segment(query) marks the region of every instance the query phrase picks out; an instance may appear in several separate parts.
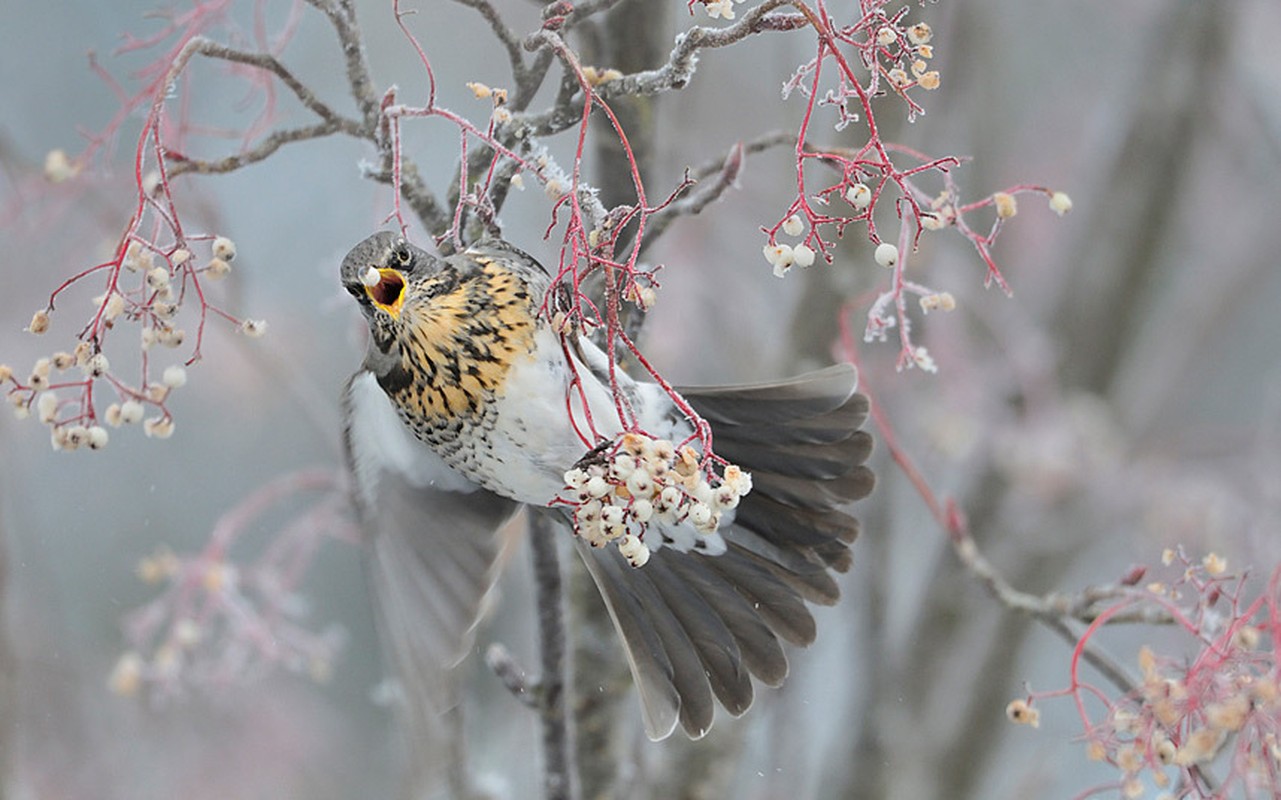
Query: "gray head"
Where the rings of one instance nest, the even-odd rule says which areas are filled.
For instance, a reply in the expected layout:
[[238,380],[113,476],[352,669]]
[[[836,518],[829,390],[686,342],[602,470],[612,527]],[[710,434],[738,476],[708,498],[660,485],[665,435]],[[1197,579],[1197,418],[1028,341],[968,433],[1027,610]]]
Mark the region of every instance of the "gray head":
[[365,314],[372,318],[380,311],[396,316],[408,285],[412,280],[441,270],[442,262],[424,250],[408,242],[401,234],[388,231],[379,231],[355,245],[342,261],[340,274],[343,287],[355,297]]

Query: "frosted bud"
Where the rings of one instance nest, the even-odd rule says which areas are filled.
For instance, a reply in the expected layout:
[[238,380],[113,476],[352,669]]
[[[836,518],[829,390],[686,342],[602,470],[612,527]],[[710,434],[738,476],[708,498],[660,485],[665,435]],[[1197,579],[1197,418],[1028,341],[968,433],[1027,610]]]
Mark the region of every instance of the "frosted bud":
[[788,235],[793,236],[799,236],[804,230],[804,224],[798,215],[793,214],[786,219],[782,226],[783,231]]
[[45,424],[51,424],[55,422],[57,417],[60,404],[60,400],[53,391],[46,391],[40,395],[36,405],[36,409],[39,421]]
[[[127,247],[123,261],[124,267],[133,272],[139,271],[144,265],[144,252],[141,243],[136,240],[132,240]],[[151,255],[146,253],[148,263]]]
[[93,450],[100,450],[106,447],[109,439],[109,434],[103,427],[95,425],[88,429],[87,446]]
[[170,261],[175,267],[180,266],[190,260],[192,254],[188,250],[180,248],[172,252],[170,256]]
[[149,438],[166,439],[172,435],[174,428],[174,424],[172,418],[166,417],[159,417],[146,420],[144,424],[144,432]]
[[636,470],[629,475],[626,480],[626,485],[629,492],[633,497],[642,498],[650,496],[654,489],[653,479],[647,471],[643,470]]
[[118,318],[123,312],[125,308],[125,298],[120,294],[113,291],[106,299],[104,310],[104,318],[109,321]]
[[882,46],[887,46],[897,40],[897,32],[892,26],[885,26],[878,30],[876,38],[877,43]]
[[68,442],[68,429],[65,427],[56,426],[51,429],[50,440],[51,448],[55,451],[71,450],[71,448]]
[[767,243],[763,248],[763,254],[768,263],[772,264],[776,269],[776,273],[779,268],[785,269],[791,265],[793,261],[793,252],[791,246],[784,244],[773,244]]
[[740,497],[736,487],[723,484],[715,490],[713,500],[716,508],[726,510],[730,510],[736,508],[739,503]]
[[731,464],[725,467],[723,478],[723,485],[731,487],[737,491],[740,496],[748,493],[751,488],[751,477],[750,473],[743,472],[739,465]]
[[575,512],[576,517],[580,523],[594,522],[599,520],[602,512],[602,503],[598,500],[592,500],[579,506]]
[[154,290],[159,291],[167,288],[170,282],[170,275],[168,270],[164,267],[155,267],[148,271],[146,279],[148,286]]
[[27,327],[27,331],[34,334],[43,334],[48,330],[49,324],[49,315],[47,311],[43,310],[39,310],[33,314],[31,321]]
[[1033,727],[1039,727],[1039,713],[1036,709],[1031,707],[1025,700],[1018,699],[1009,703],[1006,708],[1006,715],[1009,720],[1017,724],[1024,724]]
[[653,504],[649,500],[642,498],[638,498],[633,500],[630,508],[632,517],[637,523],[643,524],[647,523],[652,516],[654,511]]
[[120,424],[135,424],[141,421],[145,412],[145,408],[142,403],[135,399],[130,399],[121,404],[120,409]]
[[660,493],[656,510],[660,511],[671,510],[679,506],[683,497],[681,490],[674,486],[666,486]]
[[814,263],[816,254],[814,250],[805,244],[799,244],[793,248],[793,257],[796,264],[803,268],[811,266]]
[[234,260],[237,252],[235,243],[227,237],[219,236],[215,238],[212,247],[212,254],[214,258],[227,262]]
[[875,261],[880,265],[887,268],[893,268],[898,264],[899,258],[899,253],[898,249],[894,244],[883,242],[877,246],[874,255]]
[[610,487],[607,481],[601,476],[593,476],[585,484],[584,489],[590,497],[596,498],[600,498],[606,495],[610,491]]
[[48,357],[38,359],[33,366],[32,371],[28,379],[28,383],[32,388],[39,389],[47,388],[49,381],[49,376],[51,368],[51,361]]
[[563,477],[565,484],[572,488],[579,488],[583,486],[588,479],[587,473],[580,468],[574,468],[564,473]]
[[267,329],[267,322],[263,320],[244,320],[239,328],[242,333],[251,338],[260,338]]
[[75,425],[66,429],[66,440],[67,448],[73,450],[85,445],[89,444],[89,429],[83,425]]
[[56,419],[59,403],[59,399],[53,391],[48,391],[41,394],[36,404],[38,418],[42,423],[47,424],[51,423]]
[[643,566],[650,558],[650,549],[635,534],[628,534],[621,539],[618,545],[619,552],[625,557],[632,566],[638,568]]
[[75,164],[63,149],[53,149],[46,154],[44,166],[44,174],[46,179],[53,183],[61,183],[75,177],[79,172],[79,166]]
[[897,87],[904,87],[908,82],[908,74],[902,69],[897,67],[888,71],[886,75],[891,84]]
[[220,280],[226,277],[230,271],[230,266],[225,259],[212,258],[204,268],[204,274],[211,280]]
[[926,372],[933,373],[937,372],[937,365],[925,346],[917,346],[912,354],[913,361],[917,367]]
[[186,384],[187,380],[187,376],[185,368],[179,365],[171,365],[164,370],[162,378],[162,383],[172,389],[180,388]]
[[1013,217],[1017,214],[1017,199],[1012,195],[1005,192],[998,192],[993,195],[993,199],[998,218],[1005,219]]
[[84,373],[88,376],[95,378],[101,377],[109,371],[109,362],[104,353],[97,353],[90,357],[82,368]]
[[112,403],[104,410],[104,420],[110,425],[114,427],[118,427],[122,424],[121,415],[121,407],[119,403]]
[[844,195],[847,202],[855,208],[861,210],[866,208],[870,205],[872,198],[872,191],[866,184],[859,182],[851,185],[847,188]]
[[700,531],[707,531],[711,522],[713,517],[711,508],[706,504],[702,502],[694,502],[690,507],[688,517],[689,521]]
[[1052,195],[1049,201],[1049,206],[1057,215],[1062,216],[1072,210],[1072,200],[1065,192],[1059,191],[1055,191]]
[[928,43],[932,37],[932,30],[928,24],[922,22],[912,26],[907,29],[907,35],[910,42],[915,45],[923,45]]
[[920,223],[923,228],[927,230],[936,231],[945,227],[945,223],[939,215],[927,212],[920,215]]
[[609,526],[617,526],[622,524],[624,515],[624,511],[621,507],[614,505],[607,505],[602,507],[601,512],[601,520],[604,525]]
[[619,453],[614,458],[611,464],[610,471],[611,476],[615,479],[621,481],[627,480],[637,468],[637,461],[631,456],[625,453]]
[[934,310],[950,311],[955,309],[956,303],[954,296],[947,292],[924,295],[919,300],[923,313],[928,313]]

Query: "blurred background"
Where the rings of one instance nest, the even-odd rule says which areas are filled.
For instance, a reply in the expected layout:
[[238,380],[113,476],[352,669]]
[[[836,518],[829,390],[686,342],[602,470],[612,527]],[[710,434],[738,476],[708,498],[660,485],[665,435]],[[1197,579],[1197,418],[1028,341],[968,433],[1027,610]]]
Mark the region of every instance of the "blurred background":
[[[939,374],[894,371],[894,344],[858,344],[865,380],[936,490],[957,498],[980,544],[1015,587],[1038,593],[1115,582],[1133,563],[1158,564],[1163,547],[1216,552],[1264,580],[1281,558],[1281,332],[1276,185],[1281,174],[1281,54],[1268,39],[1281,25],[1281,7],[1270,0],[971,1],[912,6],[910,18],[931,24],[942,89],[917,95],[927,114],[908,125],[900,103],[880,104],[885,138],[934,155],[973,156],[954,176],[970,201],[1025,181],[1069,192],[1076,209],[1062,220],[1028,194],[995,249],[1014,298],[982,288],[983,264],[961,236],[928,233],[913,261],[915,280],[956,295],[958,310],[916,319],[916,335],[939,363]],[[341,631],[344,643],[330,669],[282,670],[157,699],[113,693],[109,680],[127,649],[123,616],[158,596],[137,569],[161,544],[180,554],[201,550],[221,516],[284,473],[340,468],[338,395],[363,354],[360,320],[335,281],[341,256],[390,212],[390,191],[361,177],[366,144],[340,136],[285,147],[266,161],[230,175],[181,178],[174,187],[189,229],[233,237],[240,253],[213,300],[235,315],[269,320],[268,335],[253,341],[211,321],[202,360],[170,402],[178,427],[167,442],[124,428],[103,452],[53,453],[44,426],[0,412],[0,573],[5,639],[0,651],[6,796],[18,798],[334,798],[395,796],[395,733],[357,547],[336,537],[323,539],[292,606],[313,631]],[[793,678],[698,743],[645,741],[634,696],[620,681],[621,652],[595,628],[572,626],[579,693],[617,699],[617,730],[581,732],[605,797],[974,798],[1070,797],[1116,778],[1116,769],[1087,760],[1070,703],[1044,705],[1039,731],[1007,724],[1005,704],[1028,691],[1066,686],[1069,645],[999,605],[959,565],[940,529],[881,449],[878,490],[859,510],[865,525],[840,606],[819,610],[819,643],[793,656]],[[96,174],[53,186],[41,174],[51,148],[77,154],[120,106],[85,58],[89,51],[124,84],[157,53],[111,54],[127,31],[140,38],[162,27],[152,1],[0,3],[7,32],[0,54],[0,359],[23,375],[35,359],[72,346],[99,289],[73,290],[42,339],[22,331],[59,282],[108,256],[134,208],[132,155],[140,120],[129,118]],[[676,222],[647,255],[666,267],[644,341],[652,361],[678,384],[770,379],[831,362],[843,308],[855,330],[886,279],[860,229],[852,226],[833,263],[775,278],[761,256],[764,234],[795,196],[793,155],[783,146],[749,158],[737,188],[697,217]],[[689,88],[655,100],[646,184],[652,198],[668,193],[687,167],[721,159],[735,142],[798,127],[802,98],[780,99],[779,88],[812,53],[811,37],[777,33],[704,54]],[[539,771],[536,721],[474,657],[467,708],[472,774],[495,797],[535,797]],[[433,62],[442,104],[481,122],[489,111],[464,83],[510,84],[505,61],[479,14],[454,3],[422,1],[409,21]],[[397,84],[405,103],[425,100],[425,74],[384,1],[357,2],[378,89]],[[325,100],[352,114],[333,29],[305,5],[282,59]],[[515,551],[476,649],[501,641],[530,670],[536,662],[527,550]],[[197,119],[212,128],[243,129],[260,107],[241,81],[203,63],[187,90]],[[501,215],[511,241],[553,263],[558,239],[543,241],[550,204],[537,189],[517,194]],[[409,149],[442,197],[458,156],[457,130],[434,122],[410,128]],[[252,563],[291,521],[325,499],[318,492],[291,497],[247,525],[229,557]],[[708,18],[677,0],[630,0],[655,27],[660,59],[679,30]],[[1142,642],[1175,653],[1184,643],[1167,631],[1127,626],[1102,637],[1127,667]],[[494,0],[513,31],[537,28],[538,3]],[[226,2],[227,31],[253,30],[255,5]],[[823,144],[858,146],[855,128],[836,133],[827,119],[813,129]],[[289,18],[289,3],[260,4],[268,31]],[[210,158],[236,151],[238,139],[201,138]],[[307,119],[282,97],[282,120]],[[569,141],[547,142],[567,166]],[[606,37],[582,45],[608,54]]]

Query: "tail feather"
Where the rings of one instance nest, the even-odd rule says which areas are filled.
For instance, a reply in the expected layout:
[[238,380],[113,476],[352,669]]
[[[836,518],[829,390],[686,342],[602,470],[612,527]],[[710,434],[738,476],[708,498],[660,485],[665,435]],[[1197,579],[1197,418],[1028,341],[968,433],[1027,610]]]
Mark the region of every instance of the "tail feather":
[[775,383],[681,390],[690,405],[712,425],[714,450],[752,475],[754,489],[741,500],[732,522],[720,531],[727,547],[718,555],[659,548],[643,568],[633,570],[613,548],[593,549],[578,540],[578,547],[623,638],[641,699],[647,734],[654,739],[666,737],[678,723],[695,739],[711,727],[715,699],[733,715],[742,713],[753,701],[752,676],[766,685],[779,686],[788,672],[781,641],[804,647],[814,640],[817,626],[806,603],[830,605],[840,597],[834,574],[848,570],[853,562],[849,547],[859,533],[859,522],[840,508],[869,494],[875,480],[864,464],[871,450],[871,437],[858,429],[868,416],[868,400],[855,392],[856,372],[847,364]]
[[848,399],[853,389],[854,368],[846,363],[781,381],[728,386],[704,387],[682,390],[683,394],[708,422],[739,426],[757,424],[780,424],[791,426],[798,420],[824,416],[842,406]]
[[698,556],[694,559],[675,557],[665,558],[673,575],[696,592],[707,606],[723,621],[733,635],[744,663],[751,674],[768,686],[779,686],[787,674],[788,664],[781,646],[772,630],[761,618],[755,607],[728,581],[714,570],[705,568],[700,562],[710,557]]
[[872,449],[871,436],[860,430],[842,441],[824,443],[766,444],[757,439],[739,438],[731,434],[751,433],[741,428],[727,435],[719,428],[715,430],[714,448],[717,454],[734,463],[751,462],[763,448],[769,447],[769,466],[772,471],[798,478],[817,480],[828,480],[848,473],[852,465],[864,462]]
[[[750,676],[734,634],[718,613],[706,613],[710,603],[672,570],[653,570],[647,576],[658,591],[667,607],[671,609],[697,651],[702,668],[713,693],[723,706],[736,717],[751,705],[753,694]],[[706,720],[710,727],[710,717]]]

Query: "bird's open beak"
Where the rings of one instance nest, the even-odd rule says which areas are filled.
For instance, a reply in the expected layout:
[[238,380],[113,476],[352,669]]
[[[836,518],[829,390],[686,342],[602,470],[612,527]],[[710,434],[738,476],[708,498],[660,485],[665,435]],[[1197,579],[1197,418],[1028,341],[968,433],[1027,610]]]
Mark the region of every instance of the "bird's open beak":
[[375,306],[389,314],[394,319],[398,317],[403,305],[406,285],[403,275],[398,270],[384,268],[379,270],[371,266],[361,281],[365,284],[365,291]]

